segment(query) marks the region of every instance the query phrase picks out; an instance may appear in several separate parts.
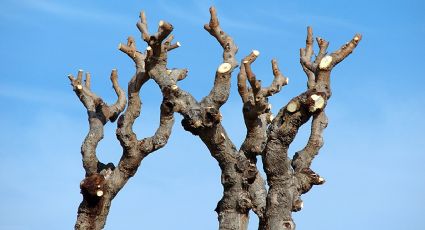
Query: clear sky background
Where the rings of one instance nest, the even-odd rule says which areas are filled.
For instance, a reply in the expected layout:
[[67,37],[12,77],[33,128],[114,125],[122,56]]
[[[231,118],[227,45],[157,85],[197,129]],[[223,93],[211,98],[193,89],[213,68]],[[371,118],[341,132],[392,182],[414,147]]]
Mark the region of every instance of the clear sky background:
[[[151,31],[155,30],[159,20],[163,19],[173,23],[175,38],[183,45],[170,54],[169,67],[189,68],[189,76],[178,84],[200,100],[212,87],[215,70],[221,61],[221,47],[202,27],[209,19],[208,6],[215,5],[223,29],[232,35],[239,48],[239,61],[254,48],[262,53],[253,66],[255,72],[267,85],[272,79],[270,59],[278,58],[282,72],[290,78],[290,84],[271,99],[274,114],[293,97],[305,90],[306,78],[299,63],[299,48],[305,46],[306,26],[313,26],[314,34],[330,41],[330,51],[337,49],[357,32],[363,33],[363,39],[353,54],[335,68],[332,75],[333,96],[326,107],[330,122],[325,132],[325,145],[311,167],[328,181],[322,186],[317,186],[304,196],[304,209],[294,215],[298,229],[361,229],[414,230],[425,229],[425,133],[425,76],[424,71],[425,1],[365,1],[217,1],[203,0],[181,1],[95,1],[1,0],[0,5],[0,128],[0,229],[72,229],[76,218],[77,208],[82,198],[79,192],[79,184],[84,175],[81,163],[80,146],[88,130],[86,111],[71,89],[67,74],[76,74],[79,68],[92,72],[92,89],[109,103],[116,99],[109,78],[111,69],[118,68],[120,85],[125,88],[134,71],[132,61],[116,47],[130,35],[136,36],[139,49],[146,48],[135,26],[140,10],[145,9]],[[184,131],[180,124],[181,117],[176,113],[176,123],[168,145],[145,159],[136,174],[113,201],[105,229],[217,229],[218,223],[214,209],[222,193],[219,167],[199,139]],[[134,128],[139,137],[153,135],[159,119],[160,90],[152,81],[142,88],[143,111]],[[245,130],[241,110],[242,104],[236,89],[236,71],[234,72],[231,98],[222,109],[224,127],[237,145],[243,141]],[[116,123],[106,125],[104,139],[98,147],[99,158],[104,162],[117,162],[122,152],[115,135]],[[308,124],[302,130],[290,149],[292,154],[306,144],[309,129]],[[251,214],[250,229],[256,229],[257,218]]]

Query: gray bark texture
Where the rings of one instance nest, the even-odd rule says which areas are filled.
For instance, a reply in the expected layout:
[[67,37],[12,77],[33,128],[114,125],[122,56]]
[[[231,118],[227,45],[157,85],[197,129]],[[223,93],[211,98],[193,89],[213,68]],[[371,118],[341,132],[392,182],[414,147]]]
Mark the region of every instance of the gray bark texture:
[[[248,212],[252,209],[259,219],[258,229],[265,230],[295,229],[295,224],[292,219],[292,213],[301,210],[303,203],[300,197],[315,185],[324,184],[324,179],[310,169],[312,161],[319,151],[323,144],[322,134],[328,122],[325,112],[327,101],[331,97],[330,76],[332,69],[352,52],[361,39],[361,34],[356,34],[353,39],[331,54],[327,53],[328,42],[321,38],[317,38],[319,52],[313,61],[313,38],[312,29],[308,27],[307,32],[306,47],[300,50],[300,63],[307,76],[307,89],[281,108],[275,119],[267,98],[277,93],[288,83],[288,78],[281,73],[276,60],[272,60],[272,71],[274,78],[270,86],[263,87],[250,66],[260,54],[255,50],[239,62],[235,59],[238,48],[230,35],[223,31],[218,20],[215,8],[210,7],[210,21],[204,27],[218,42],[223,50],[223,59],[215,74],[215,80],[211,90],[202,100],[198,101],[188,92],[178,87],[177,83],[188,75],[186,69],[170,68],[166,65],[168,52],[180,46],[178,42],[173,44],[173,27],[169,22],[161,21],[155,34],[149,34],[145,13],[141,12],[137,27],[148,47],[144,52],[137,51],[135,38],[129,37],[126,44],[119,44],[119,49],[134,61],[136,72],[128,83],[127,96],[118,84],[117,70],[112,70],[111,80],[118,99],[113,105],[108,105],[90,89],[90,75],[88,72],[83,83],[83,70],[79,71],[77,77],[69,76],[74,91],[87,110],[90,130],[81,147],[82,160],[86,175],[80,185],[83,199],[79,207],[75,229],[103,229],[113,199],[135,173],[146,156],[164,146],[168,141],[174,121],[173,113],[178,113],[183,117],[182,125],[185,130],[200,138],[220,167],[223,195],[216,208],[220,230],[246,230],[249,218]],[[150,79],[154,80],[161,90],[163,97],[161,108],[159,127],[153,136],[139,139],[132,128],[141,111],[141,101],[139,93],[143,84]],[[246,137],[239,149],[232,143],[221,122],[222,118],[220,108],[229,99],[231,75],[239,65],[238,91],[243,103],[242,110],[246,127]],[[122,147],[122,155],[118,164],[100,162],[96,155],[96,147],[103,137],[103,127],[108,121],[113,122],[118,119],[116,135]],[[311,119],[310,137],[305,147],[296,153],[292,159],[288,155],[288,150],[300,127]],[[257,167],[257,157],[261,157],[267,178],[263,179]]]

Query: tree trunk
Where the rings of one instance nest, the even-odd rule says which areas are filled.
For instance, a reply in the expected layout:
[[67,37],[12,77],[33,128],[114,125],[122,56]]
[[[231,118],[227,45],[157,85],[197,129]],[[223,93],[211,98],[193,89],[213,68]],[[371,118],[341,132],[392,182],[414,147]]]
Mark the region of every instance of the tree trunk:
[[97,200],[93,200],[89,198],[84,198],[80,205],[78,209],[78,213],[77,220],[75,226],[75,230],[100,230],[104,228],[111,204],[112,197],[107,193]]

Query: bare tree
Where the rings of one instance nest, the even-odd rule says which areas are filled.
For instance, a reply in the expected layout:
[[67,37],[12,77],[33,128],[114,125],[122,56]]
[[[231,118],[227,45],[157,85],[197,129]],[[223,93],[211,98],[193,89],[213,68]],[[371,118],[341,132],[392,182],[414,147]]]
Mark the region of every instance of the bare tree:
[[[80,183],[83,200],[78,210],[76,229],[103,229],[112,200],[125,184],[136,172],[142,160],[150,153],[162,147],[167,143],[174,120],[173,116],[174,112],[183,115],[182,127],[202,140],[218,163],[221,170],[221,180],[224,192],[216,208],[219,222],[219,229],[247,229],[249,210],[253,210],[259,218],[259,229],[275,230],[296,229],[291,216],[293,212],[301,210],[303,203],[300,197],[315,185],[323,184],[325,180],[309,168],[311,163],[323,144],[322,134],[328,123],[325,111],[326,104],[331,95],[330,76],[332,69],[352,52],[361,39],[361,34],[356,34],[353,39],[334,52],[327,54],[328,42],[321,38],[316,38],[319,48],[319,54],[313,59],[313,38],[312,29],[308,27],[307,32],[306,47],[300,50],[300,63],[307,76],[307,90],[294,98],[282,108],[274,119],[268,98],[277,93],[288,83],[288,78],[281,73],[276,60],[272,60],[273,81],[270,86],[264,87],[252,71],[251,65],[260,54],[255,50],[241,61],[238,77],[238,91],[243,103],[243,114],[247,131],[245,139],[239,150],[230,139],[221,123],[222,117],[219,109],[228,99],[230,92],[230,81],[232,73],[238,66],[236,55],[238,49],[232,38],[220,27],[215,8],[210,7],[211,21],[203,27],[218,41],[223,50],[223,61],[216,71],[214,84],[209,94],[199,102],[190,94],[177,86],[177,82],[185,78],[187,74],[187,69],[168,68],[167,63],[168,52],[180,46],[178,42],[172,43],[173,38],[171,34],[173,27],[169,22],[160,21],[156,34],[150,34],[144,12],[140,13],[140,20],[136,25],[148,47],[144,52],[138,51],[133,37],[129,37],[126,45],[120,43],[119,48],[135,62],[136,72],[128,85],[127,99],[117,80],[117,70],[112,71],[111,80],[118,97],[117,102],[110,106],[90,90],[90,73],[87,74],[83,85],[83,72],[80,70],[76,79],[70,75],[71,83],[75,92],[88,111],[90,130],[81,147],[84,168],[86,172],[85,179]],[[132,129],[134,121],[140,115],[141,101],[139,95],[142,85],[151,78],[160,86],[163,97],[160,116],[160,124],[154,136],[139,140]],[[118,122],[116,134],[123,150],[122,156],[116,168],[112,163],[104,164],[96,158],[96,148],[103,135],[103,126],[109,121],[114,122],[118,117]],[[288,155],[288,149],[301,126],[307,122],[312,117],[310,137],[305,147],[296,153],[292,159]],[[268,189],[256,166],[257,156],[261,156],[267,177]]]

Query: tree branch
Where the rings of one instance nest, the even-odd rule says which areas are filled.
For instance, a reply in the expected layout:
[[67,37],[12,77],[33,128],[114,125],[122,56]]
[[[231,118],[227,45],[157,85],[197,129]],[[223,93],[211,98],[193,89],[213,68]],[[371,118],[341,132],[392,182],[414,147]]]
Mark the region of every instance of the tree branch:
[[85,139],[81,148],[81,151],[83,159],[83,165],[87,176],[91,175],[98,172],[98,165],[99,161],[96,155],[96,149],[97,145],[103,137],[103,126],[109,121],[113,122],[116,118],[125,108],[126,100],[123,90],[119,87],[117,79],[117,71],[114,69],[111,74],[111,80],[115,91],[118,97],[117,101],[111,106],[109,106],[99,97],[90,90],[90,74],[86,73],[86,82],[84,86],[82,83],[83,70],[79,70],[76,80],[72,75],[68,76],[74,91],[86,108],[88,113],[90,129],[88,134]]
[[140,32],[141,32],[142,38],[144,41],[149,42],[150,39],[150,35],[148,31],[146,16],[144,11],[141,11],[139,16],[140,20],[138,21],[136,25]]
[[[288,79],[281,74],[276,60],[272,60],[272,68],[274,76],[274,79],[271,86],[265,88],[261,87],[261,82],[256,77],[251,68],[251,65],[259,55],[259,51],[255,50],[243,59],[243,64],[240,69],[238,82],[240,94],[244,103],[243,112],[245,122],[247,129],[247,134],[244,142],[241,147],[241,150],[251,159],[253,159],[263,151],[267,137],[266,130],[269,123],[273,120],[273,116],[271,112],[271,104],[268,103],[268,97],[280,92],[283,86],[288,83]],[[246,80],[247,78],[252,88],[248,89],[246,87]]]
[[209,24],[204,25],[205,30],[206,30],[214,37],[215,37],[222,47],[223,49],[223,63],[219,67],[216,72],[215,78],[214,85],[209,94],[209,95],[204,98],[201,103],[206,105],[215,107],[217,109],[221,107],[227,100],[229,96],[230,92],[230,83],[231,75],[233,71],[237,66],[237,62],[235,56],[238,50],[238,49],[232,38],[226,33],[220,27],[215,8],[211,6],[210,11],[211,16]]
[[149,75],[147,73],[149,70],[149,65],[146,65],[145,62],[147,55],[137,51],[135,41],[130,37],[126,45],[119,44],[119,49],[128,55],[136,64],[136,73],[129,83],[128,90],[129,104],[127,109],[118,122],[117,137],[123,148],[123,154],[117,167],[114,171],[114,179],[116,191],[118,191],[123,187],[127,180],[135,174],[142,160],[150,153],[164,146],[167,142],[170,135],[172,126],[174,122],[173,109],[168,102],[167,95],[164,95],[163,103],[161,104],[160,125],[154,135],[139,141],[133,130],[133,125],[135,120],[140,114],[141,106],[141,102],[139,94],[142,85],[149,79]]
[[350,41],[344,45],[338,50],[334,51],[331,55],[333,58],[334,59],[333,63],[334,67],[336,65],[343,60],[349,55],[351,54],[358,44],[362,38],[362,35],[358,34],[356,34],[351,41]]
[[301,172],[301,170],[305,168],[309,168],[313,159],[318,153],[320,149],[323,145],[323,131],[326,127],[328,123],[328,120],[326,116],[325,111],[321,111],[313,115],[310,136],[306,146],[301,150],[296,153],[292,161],[292,165],[296,173],[297,172]]

